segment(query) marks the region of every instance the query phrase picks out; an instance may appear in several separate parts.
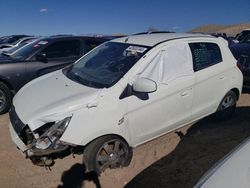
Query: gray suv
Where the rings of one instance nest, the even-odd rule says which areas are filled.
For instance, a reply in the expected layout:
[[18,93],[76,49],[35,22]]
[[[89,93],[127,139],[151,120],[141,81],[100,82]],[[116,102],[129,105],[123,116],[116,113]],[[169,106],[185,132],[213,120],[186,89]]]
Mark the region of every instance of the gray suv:
[[13,95],[23,86],[30,81],[40,76],[45,74],[62,68],[73,63],[79,58],[92,49],[102,43],[108,40],[107,38],[96,37],[76,36],[53,36],[39,39],[23,47],[18,50],[13,54],[2,53],[0,56],[0,115],[8,111],[11,105]]

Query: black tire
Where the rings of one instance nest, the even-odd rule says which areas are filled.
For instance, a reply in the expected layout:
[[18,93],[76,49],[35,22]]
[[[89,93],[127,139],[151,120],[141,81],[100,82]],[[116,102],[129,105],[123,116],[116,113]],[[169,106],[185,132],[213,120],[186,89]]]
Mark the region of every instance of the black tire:
[[107,168],[118,168],[123,166],[127,166],[129,165],[132,158],[132,150],[124,140],[117,136],[109,135],[108,136],[104,136],[97,139],[92,142],[85,147],[84,152],[83,162],[84,162],[88,171],[94,171],[99,175]]
[[221,121],[227,120],[231,118],[236,108],[237,98],[236,94],[232,91],[229,91],[222,100],[218,108],[216,113],[215,114],[215,119]]
[[12,95],[9,89],[4,83],[0,82],[0,115],[5,113],[9,111],[12,101]]

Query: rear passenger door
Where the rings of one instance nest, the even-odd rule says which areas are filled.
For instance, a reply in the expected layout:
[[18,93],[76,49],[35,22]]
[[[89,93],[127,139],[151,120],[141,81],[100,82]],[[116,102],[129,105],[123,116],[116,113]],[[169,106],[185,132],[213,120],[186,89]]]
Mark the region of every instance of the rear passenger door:
[[220,101],[222,96],[221,92],[224,85],[226,85],[226,81],[227,79],[224,71],[225,69],[225,62],[223,61],[222,54],[220,48],[218,44],[214,42],[190,42],[189,45],[192,54],[193,64],[195,74],[194,97],[192,111],[192,119],[194,120],[212,113],[217,109],[219,101]]
[[39,52],[39,54],[43,54],[46,56],[47,62],[43,62],[35,60],[26,64],[26,69],[27,79],[30,80],[45,74],[62,68],[68,65],[73,63],[78,59],[80,58],[82,54],[81,45],[81,41],[78,39],[65,39],[67,40],[63,40],[55,42],[49,45]]

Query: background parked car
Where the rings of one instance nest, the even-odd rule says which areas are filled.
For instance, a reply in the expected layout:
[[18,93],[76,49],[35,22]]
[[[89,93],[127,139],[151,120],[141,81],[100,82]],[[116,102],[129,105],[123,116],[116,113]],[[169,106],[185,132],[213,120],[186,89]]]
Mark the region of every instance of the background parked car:
[[226,33],[213,33],[210,35],[217,37],[221,37],[225,39],[228,43],[228,46],[234,45],[235,43],[235,42],[234,38],[230,37],[228,37]]
[[7,44],[13,43],[14,42],[20,39],[20,38],[29,37],[31,36],[28,35],[12,35],[8,36],[5,36],[0,38],[0,46]]
[[32,39],[30,39],[25,41],[21,43],[17,46],[9,48],[6,48],[0,49],[0,55],[4,53],[5,54],[9,55],[13,54],[19,49],[30,43],[36,41],[34,40],[39,40],[36,38]]
[[236,35],[235,39],[239,41],[240,42],[248,35],[250,34],[250,29],[246,29],[242,31]]
[[91,37],[77,36],[54,36],[42,38],[33,42],[18,50],[12,54],[3,53],[0,57],[0,114],[4,113],[8,111],[10,107],[13,94],[18,91],[21,87],[31,80],[45,74],[62,68],[74,62],[84,54],[100,44],[108,40],[104,38]]
[[239,146],[215,165],[204,175],[194,188],[245,188],[249,188],[250,186],[249,172],[250,166],[250,138],[246,140]]
[[233,45],[230,48],[234,56],[238,61],[238,65],[242,72],[244,77],[244,81],[243,84],[244,88],[250,88],[250,34],[248,34],[241,42]]
[[31,39],[35,39],[38,37],[23,37],[25,38],[21,38],[14,42],[8,44],[4,44],[0,46],[0,51],[7,51],[11,49],[12,48],[17,47],[23,44],[24,44],[24,45],[28,43],[26,42],[33,40]]

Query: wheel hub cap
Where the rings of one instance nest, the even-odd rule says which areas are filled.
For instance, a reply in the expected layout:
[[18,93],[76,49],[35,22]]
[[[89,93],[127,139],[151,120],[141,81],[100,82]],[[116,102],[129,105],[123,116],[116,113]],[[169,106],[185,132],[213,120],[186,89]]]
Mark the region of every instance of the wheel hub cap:
[[230,107],[234,105],[234,101],[232,97],[228,96],[229,97],[226,97],[222,103],[222,109],[225,109]]
[[115,153],[111,153],[109,156],[109,159],[112,164],[114,162],[117,161],[118,157],[119,156]]

